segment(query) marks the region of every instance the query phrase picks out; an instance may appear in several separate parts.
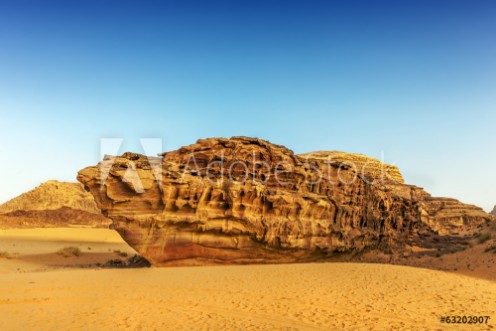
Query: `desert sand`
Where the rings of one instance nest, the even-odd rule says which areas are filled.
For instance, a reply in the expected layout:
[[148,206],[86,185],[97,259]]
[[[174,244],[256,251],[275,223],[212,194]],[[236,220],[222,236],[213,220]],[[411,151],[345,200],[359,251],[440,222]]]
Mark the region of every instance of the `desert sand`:
[[[0,231],[0,250],[4,256],[0,263],[0,330],[258,330],[332,330],[337,329],[462,330],[494,329],[496,317],[496,282],[447,272],[410,267],[360,263],[315,263],[299,264],[124,269],[101,269],[90,264],[120,257],[114,251],[134,253],[113,230],[99,229],[12,229]],[[490,315],[489,323],[481,325],[465,325],[443,324],[439,320],[442,315]],[[64,257],[55,252],[68,245],[81,248],[81,256]]]

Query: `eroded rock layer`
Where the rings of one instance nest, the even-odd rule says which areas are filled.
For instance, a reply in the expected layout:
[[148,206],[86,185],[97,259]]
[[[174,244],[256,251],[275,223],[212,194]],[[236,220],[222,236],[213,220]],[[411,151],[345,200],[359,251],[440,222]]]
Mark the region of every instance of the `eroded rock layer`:
[[493,219],[477,207],[463,204],[453,199],[433,198],[421,188],[405,184],[397,168],[362,155],[331,152],[320,152],[297,155],[287,148],[263,140],[243,137],[200,139],[194,144],[163,154],[161,158],[148,158],[139,154],[127,153],[119,157],[107,157],[96,166],[81,170],[77,178],[93,195],[100,209],[112,220],[115,228],[129,244],[154,265],[185,265],[288,262],[319,260],[346,253],[353,254],[372,249],[387,250],[398,249],[408,244],[422,245],[422,238],[432,236],[449,236],[475,232],[481,225]]

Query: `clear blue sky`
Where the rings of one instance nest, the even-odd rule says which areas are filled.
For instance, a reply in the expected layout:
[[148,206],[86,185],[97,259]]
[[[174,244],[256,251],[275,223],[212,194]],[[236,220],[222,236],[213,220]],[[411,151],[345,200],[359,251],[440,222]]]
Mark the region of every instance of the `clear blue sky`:
[[0,186],[0,203],[49,179],[74,181],[78,169],[99,162],[99,138],[120,137],[126,139],[121,152],[128,150],[140,152],[138,138],[164,138],[164,150],[171,150],[205,137],[243,135],[260,137],[286,146],[298,153],[316,150],[339,150],[362,153],[377,157],[383,152],[387,161],[399,165],[408,182],[422,186],[435,195],[450,196],[490,209],[496,202],[496,1],[253,1],[191,1],[161,2],[103,0],[99,1],[1,1],[0,6]]

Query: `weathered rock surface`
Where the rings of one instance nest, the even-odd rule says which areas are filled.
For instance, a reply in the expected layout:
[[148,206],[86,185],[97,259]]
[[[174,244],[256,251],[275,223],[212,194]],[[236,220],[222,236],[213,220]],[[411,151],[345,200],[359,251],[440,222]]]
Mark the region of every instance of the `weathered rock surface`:
[[403,184],[404,180],[397,166],[386,164],[377,159],[360,154],[348,153],[337,151],[318,151],[302,154],[298,155],[306,159],[314,159],[323,162],[333,163],[338,165],[342,164],[352,168],[352,170],[358,173],[366,182],[371,183],[376,180],[380,180],[381,178],[385,177],[399,184]]
[[410,247],[425,247],[439,250],[463,236],[472,234],[494,219],[479,208],[446,198],[433,198],[421,188],[404,184],[398,168],[361,155],[338,152],[319,152],[297,155],[287,148],[258,139],[243,137],[201,139],[194,144],[163,154],[161,158],[147,158],[139,154],[127,153],[119,157],[107,157],[96,166],[81,170],[77,178],[93,195],[98,206],[104,214],[113,220],[113,226],[129,244],[154,265],[185,265],[288,262],[328,259],[345,254],[356,254],[372,250],[392,251]]
[[91,194],[84,190],[80,183],[70,183],[51,180],[44,183],[34,189],[6,202],[0,206],[0,227],[4,228],[45,227],[61,227],[77,225],[96,227],[108,227],[111,221],[103,216],[97,206]]

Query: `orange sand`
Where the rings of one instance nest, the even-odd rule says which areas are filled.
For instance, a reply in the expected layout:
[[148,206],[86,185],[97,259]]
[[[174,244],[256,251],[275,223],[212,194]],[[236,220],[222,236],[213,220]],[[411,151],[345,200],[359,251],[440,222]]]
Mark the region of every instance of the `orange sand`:
[[[313,263],[307,264],[128,269],[100,269],[62,268],[50,264],[55,255],[48,247],[52,243],[54,252],[62,246],[72,245],[92,248],[78,257],[65,258],[69,266],[74,264],[71,260],[84,259],[86,254],[94,254],[97,258],[113,257],[108,249],[123,249],[126,244],[116,238],[112,231],[99,229],[64,229],[62,236],[38,237],[50,228],[22,232],[0,231],[0,252],[14,240],[19,251],[18,257],[10,259],[0,258],[0,330],[258,330],[334,330],[338,329],[417,330],[491,330],[496,324],[496,282],[445,272],[409,267],[374,264],[346,263]],[[488,325],[464,325],[440,324],[440,315],[491,315]],[[41,248],[45,255],[39,260],[25,260],[23,256],[27,255]]]

